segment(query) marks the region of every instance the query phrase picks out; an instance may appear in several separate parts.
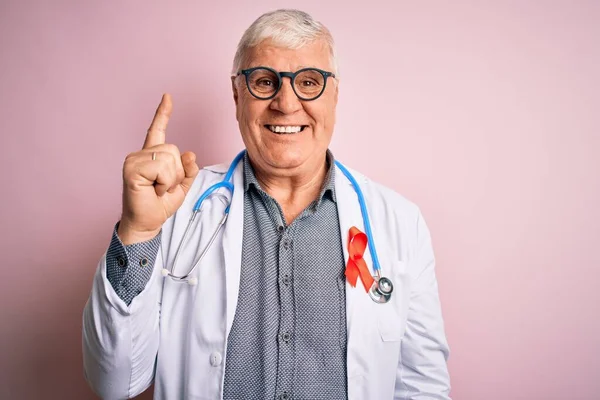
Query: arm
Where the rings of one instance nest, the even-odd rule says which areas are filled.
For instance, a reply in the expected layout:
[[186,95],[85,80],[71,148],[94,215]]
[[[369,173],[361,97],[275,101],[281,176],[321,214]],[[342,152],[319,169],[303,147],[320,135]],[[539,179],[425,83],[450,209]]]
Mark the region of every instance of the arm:
[[159,341],[159,304],[162,281],[155,271],[160,271],[162,264],[159,252],[160,234],[150,241],[124,246],[115,231],[109,248],[100,261],[94,279],[91,293],[83,313],[83,356],[85,377],[92,389],[102,398],[119,399],[133,397],[142,392],[152,383],[154,375],[154,367]]
[[[192,152],[181,154],[176,146],[165,142],[166,129],[172,110],[171,97],[165,93],[156,112],[141,150],[127,155],[123,167],[123,212],[118,228],[118,238],[114,233],[110,248],[100,261],[94,279],[91,294],[83,312],[83,327],[82,332],[84,368],[86,378],[93,390],[102,397],[111,399],[132,397],[144,391],[153,381],[155,362],[159,344],[159,319],[163,280],[160,273],[163,265],[158,243],[152,242],[160,233],[162,225],[179,209],[199,170]],[[142,257],[148,261],[148,265],[141,265]],[[139,258],[138,251],[147,254]]]
[[397,399],[424,400],[449,400],[450,382],[446,361],[449,355],[449,348],[446,340],[435,272],[435,260],[429,230],[420,213],[417,223],[417,240],[416,249],[410,264],[415,269],[414,280],[411,290],[406,330],[401,346],[401,361],[398,366],[395,394]]

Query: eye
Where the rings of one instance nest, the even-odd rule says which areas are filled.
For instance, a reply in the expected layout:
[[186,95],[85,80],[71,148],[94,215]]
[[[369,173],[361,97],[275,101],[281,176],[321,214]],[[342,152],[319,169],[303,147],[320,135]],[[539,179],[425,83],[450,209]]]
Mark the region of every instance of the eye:
[[272,79],[266,78],[261,78],[256,81],[256,85],[258,86],[267,87],[271,87],[275,85],[275,83]]
[[318,83],[312,80],[304,79],[306,80],[301,81],[301,85],[304,87],[312,87],[318,85]]

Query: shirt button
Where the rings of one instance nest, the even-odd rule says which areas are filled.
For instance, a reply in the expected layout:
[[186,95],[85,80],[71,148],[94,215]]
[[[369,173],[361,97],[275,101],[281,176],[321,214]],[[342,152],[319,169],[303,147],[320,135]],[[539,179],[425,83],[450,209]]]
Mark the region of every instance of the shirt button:
[[220,353],[218,352],[214,352],[210,354],[210,364],[214,367],[215,367],[220,365],[222,361],[222,357]]
[[291,397],[288,393],[284,391],[284,392],[279,395],[279,399],[284,400],[290,400],[291,398]]
[[284,231],[284,227],[283,225],[279,225],[277,228],[277,230],[280,234],[281,233]]
[[282,281],[285,285],[289,285],[291,281],[291,279],[290,275],[286,274],[285,274],[282,279]]
[[286,250],[289,249],[291,242],[291,240],[286,238],[286,239],[283,240],[283,246]]
[[148,264],[149,263],[147,257],[146,259],[145,257],[140,259],[140,266],[142,267],[146,267]]
[[286,332],[281,335],[281,337],[282,341],[286,343],[290,343],[289,342],[291,338],[291,334],[288,332]]
[[124,267],[126,263],[125,264],[125,260],[124,258],[119,256],[117,259],[117,262],[120,267]]

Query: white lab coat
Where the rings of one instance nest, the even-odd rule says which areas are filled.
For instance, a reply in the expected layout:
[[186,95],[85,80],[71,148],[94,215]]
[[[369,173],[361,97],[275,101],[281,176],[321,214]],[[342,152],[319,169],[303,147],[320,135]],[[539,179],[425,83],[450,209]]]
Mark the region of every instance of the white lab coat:
[[[227,340],[236,309],[240,279],[243,222],[243,164],[239,163],[233,177],[235,189],[229,219],[210,250],[194,273],[199,280],[196,287],[161,277],[161,268],[171,265],[195,201],[206,188],[222,179],[228,164],[202,168],[180,210],[164,224],[161,245],[152,276],[145,289],[128,306],[119,298],[106,278],[106,255],[100,260],[94,279],[91,294],[83,312],[83,348],[85,376],[93,390],[105,399],[119,399],[133,397],[145,390],[155,380],[155,399],[220,399],[222,395]],[[393,280],[394,290],[390,303],[381,305],[372,301],[359,281],[357,287],[346,286],[348,396],[349,400],[392,399],[449,399],[449,377],[446,364],[448,353],[434,269],[435,262],[428,229],[417,207],[396,193],[352,171],[364,192],[383,275]],[[209,239],[223,212],[224,205],[215,197],[206,204],[201,219],[179,260],[176,274],[182,275]],[[350,226],[365,231],[357,197],[349,181],[336,166],[335,186],[342,239],[346,242]],[[363,256],[371,269],[372,264],[368,249]],[[345,244],[344,255],[347,261],[348,252]]]

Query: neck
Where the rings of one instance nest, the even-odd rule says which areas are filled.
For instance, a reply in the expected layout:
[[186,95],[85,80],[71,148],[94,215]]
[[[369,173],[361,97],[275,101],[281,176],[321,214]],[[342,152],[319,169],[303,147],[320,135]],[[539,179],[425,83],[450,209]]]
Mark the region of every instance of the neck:
[[323,156],[311,163],[300,167],[295,171],[291,172],[288,170],[281,173],[265,170],[251,162],[257,179],[260,184],[262,189],[277,201],[282,208],[287,224],[291,223],[311,202],[318,198],[326,176],[327,168],[326,156],[324,153]]

